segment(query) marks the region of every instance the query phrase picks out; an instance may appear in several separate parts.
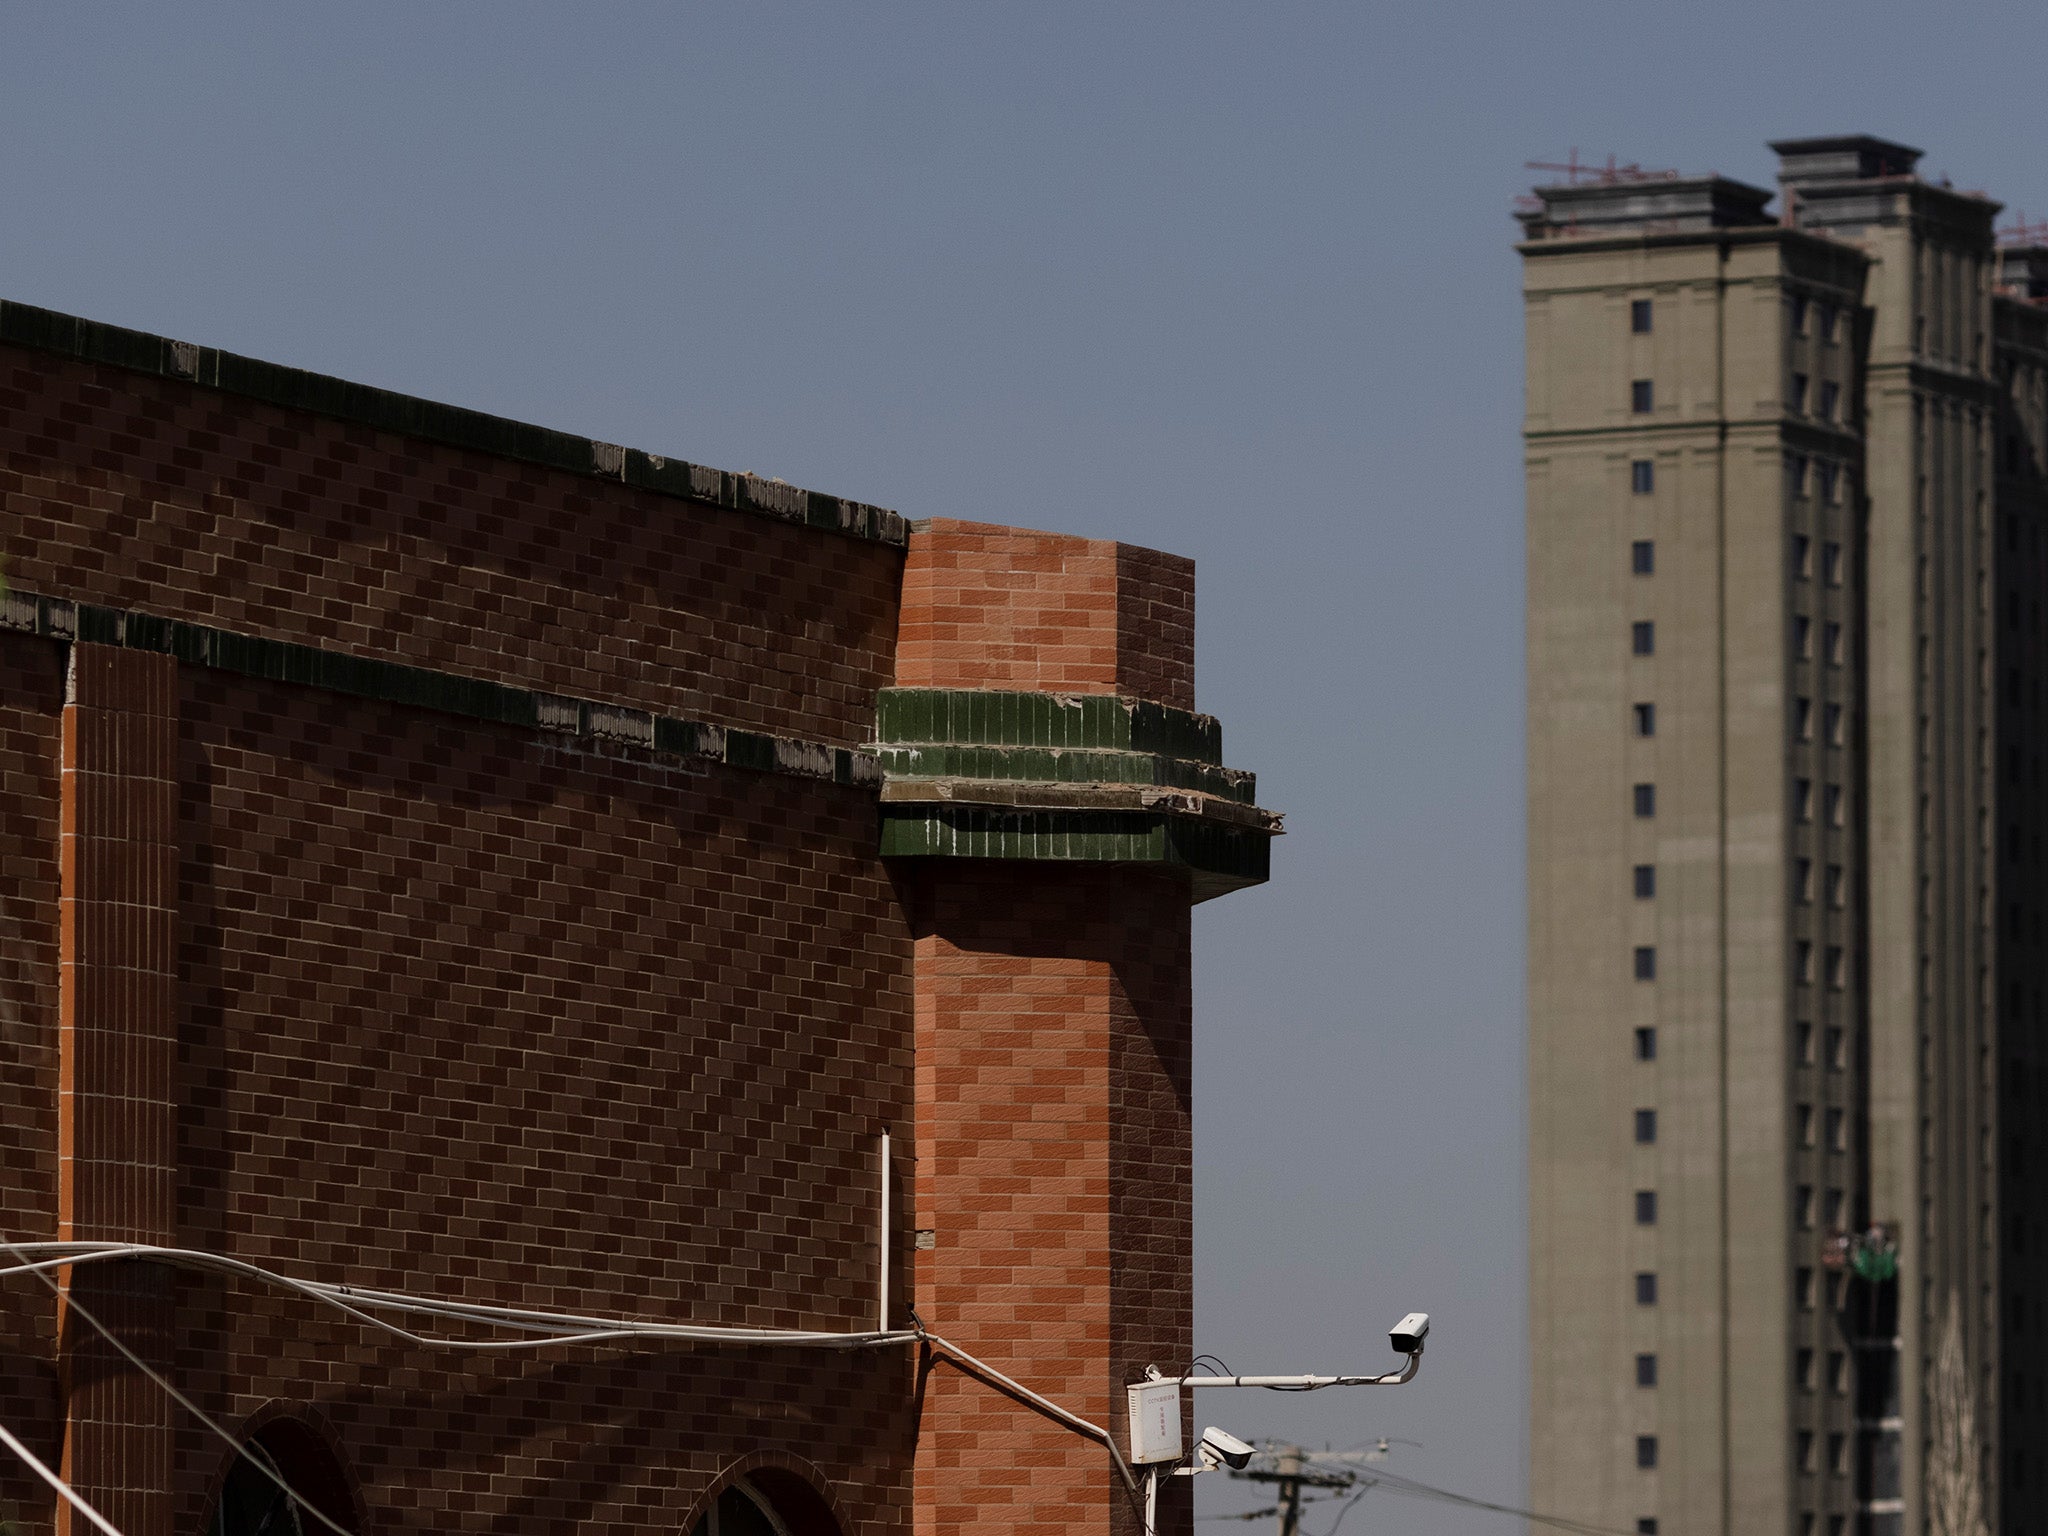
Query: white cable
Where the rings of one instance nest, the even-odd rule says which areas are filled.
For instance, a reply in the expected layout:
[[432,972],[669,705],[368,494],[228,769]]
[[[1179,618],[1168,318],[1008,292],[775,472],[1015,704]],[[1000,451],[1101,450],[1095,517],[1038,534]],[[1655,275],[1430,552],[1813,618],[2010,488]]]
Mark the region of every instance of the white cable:
[[0,1423],[0,1442],[15,1453],[34,1472],[74,1508],[107,1536],[122,1536],[121,1532],[78,1493],[58,1474],[45,1464],[4,1426]]
[[[27,1262],[0,1270],[0,1279],[16,1273],[119,1259],[142,1259],[185,1268],[213,1270],[259,1279],[333,1306],[369,1326],[418,1346],[482,1350],[506,1350],[639,1339],[833,1348],[867,1348],[910,1342],[917,1336],[912,1331],[866,1332],[745,1328],[614,1319],[458,1302],[299,1279],[240,1260],[193,1250],[139,1244],[42,1242],[7,1246]],[[372,1309],[417,1314],[540,1334],[539,1339],[479,1340],[423,1336],[372,1315]]]
[[[975,1374],[1106,1446],[1127,1488],[1137,1494],[1138,1483],[1111,1434],[937,1335],[912,1331],[842,1333],[798,1330],[749,1329],[639,1322],[441,1300],[298,1279],[247,1262],[200,1251],[131,1243],[47,1242],[15,1244],[0,1237],[0,1243],[21,1262],[0,1270],[0,1278],[33,1271],[53,1285],[42,1272],[67,1265],[135,1259],[252,1277],[329,1305],[369,1326],[418,1346],[481,1350],[500,1350],[636,1340],[839,1348],[877,1347],[922,1340]],[[422,1336],[372,1315],[370,1308],[418,1314],[536,1333],[541,1337],[507,1340],[470,1340]],[[177,1400],[239,1449],[238,1443],[108,1333],[109,1340]]]
[[[304,1512],[309,1513],[337,1536],[355,1536],[352,1532],[298,1494],[266,1458],[246,1456],[246,1446],[141,1357],[60,1284],[43,1271],[48,1265],[30,1265],[42,1282],[70,1309],[126,1358],[128,1362],[186,1410],[234,1451],[238,1460],[255,1467]],[[0,1233],[0,1245],[19,1259],[22,1249]]]

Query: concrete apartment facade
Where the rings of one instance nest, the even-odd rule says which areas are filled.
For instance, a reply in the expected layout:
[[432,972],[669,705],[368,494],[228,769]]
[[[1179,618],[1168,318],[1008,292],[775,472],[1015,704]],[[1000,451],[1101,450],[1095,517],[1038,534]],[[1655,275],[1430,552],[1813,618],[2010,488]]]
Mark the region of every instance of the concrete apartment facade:
[[1724,178],[1626,177],[1538,189],[1521,213],[1527,323],[1532,1487],[1535,1508],[1643,1532],[1923,1533],[1976,1498],[1990,1531],[2025,1533],[2040,1480],[2048,1206],[2028,1176],[2043,1108],[2042,577],[2048,250],[1994,243],[1995,202],[1917,179],[1908,147],[1858,136],[1779,143],[1781,196]]
[[[128,1536],[557,1531],[735,1536],[1135,1531],[1139,1509],[1107,1447],[977,1374],[976,1358],[1122,1439],[1125,1383],[1190,1355],[1190,905],[1265,878],[1273,818],[1194,705],[1192,564],[1102,541],[896,513],[12,304],[0,308],[0,1233],[13,1243],[112,1242],[181,1250],[0,1283],[0,1420]],[[203,1267],[191,1255],[448,1302],[697,1326],[877,1336],[858,1349],[789,1340],[567,1344],[495,1354],[403,1341],[250,1273]],[[0,1517],[25,1536],[89,1529],[12,1455],[0,1454]],[[88,1313],[228,1430],[228,1447],[85,1321]],[[435,1339],[504,1340],[502,1326],[402,1315]],[[288,1522],[257,1462],[284,1474],[308,1507]],[[1164,1490],[1161,1530],[1190,1529],[1185,1480]]]

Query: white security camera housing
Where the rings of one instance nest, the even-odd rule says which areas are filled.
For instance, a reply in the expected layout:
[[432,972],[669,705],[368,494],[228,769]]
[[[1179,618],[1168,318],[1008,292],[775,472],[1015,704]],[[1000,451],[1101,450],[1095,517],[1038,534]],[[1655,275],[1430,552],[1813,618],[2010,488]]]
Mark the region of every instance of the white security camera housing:
[[1198,1447],[1198,1454],[1204,1469],[1212,1470],[1221,1465],[1227,1465],[1234,1470],[1241,1470],[1255,1453],[1255,1448],[1214,1425],[1204,1429]]
[[1403,1317],[1390,1331],[1390,1341],[1395,1352],[1411,1356],[1422,1351],[1430,1323],[1428,1313],[1414,1312]]

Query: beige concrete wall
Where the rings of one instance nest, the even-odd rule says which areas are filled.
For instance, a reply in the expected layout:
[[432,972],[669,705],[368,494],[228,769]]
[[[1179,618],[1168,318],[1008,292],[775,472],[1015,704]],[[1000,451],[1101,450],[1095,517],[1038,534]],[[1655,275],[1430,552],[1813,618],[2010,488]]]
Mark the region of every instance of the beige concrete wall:
[[[1767,233],[1743,240],[1588,242],[1527,260],[1532,1498],[1535,1507],[1623,1530],[1652,1515],[1663,1533],[1795,1530],[1797,1508],[1847,1508],[1824,1487],[1802,1495],[1790,1459],[1798,1397],[1788,1389],[1793,1351],[1816,1324],[1793,1309],[1794,1234],[1792,1112],[1804,1093],[1789,1045],[1794,1014],[1848,1004],[1801,998],[1790,980],[1793,930],[1845,945],[1853,915],[1790,911],[1787,858],[1808,839],[1818,863],[1852,861],[1853,806],[1841,834],[1788,824],[1788,783],[1797,774],[1821,780],[1827,750],[1845,775],[1851,750],[1791,743],[1787,722],[1795,688],[1824,697],[1787,654],[1793,607],[1827,600],[1847,615],[1850,586],[1802,596],[1787,565],[1790,531],[1815,510],[1789,498],[1785,454],[1802,427],[1787,420],[1786,270],[1812,288],[1815,241]],[[1630,379],[1655,379],[1658,409],[1645,419],[1628,411]],[[1632,738],[1628,709],[1639,700],[1658,704],[1656,738]],[[1654,495],[1631,494],[1628,463],[1642,457],[1658,465]],[[1633,1223],[1632,1195],[1649,1187],[1660,1195],[1656,1227]],[[1633,1144],[1633,1110],[1658,1109],[1658,1144]],[[1658,866],[1657,896],[1637,901],[1629,874],[1638,862]],[[1630,655],[1630,624],[1657,624],[1656,656]],[[1655,575],[1630,575],[1631,542],[1655,540]],[[1630,787],[1657,784],[1655,820],[1631,815]],[[1657,980],[1632,980],[1631,952],[1655,944]],[[1659,1355],[1659,1386],[1635,1387],[1634,1355]],[[1634,1305],[1636,1272],[1659,1274],[1659,1305]],[[1654,301],[1653,333],[1631,334],[1628,303]],[[1658,1029],[1658,1060],[1633,1060],[1632,1032]],[[1658,1436],[1659,1468],[1636,1469],[1635,1436]],[[1853,657],[1830,686],[1853,694]],[[1827,260],[1827,279],[1858,267]]]

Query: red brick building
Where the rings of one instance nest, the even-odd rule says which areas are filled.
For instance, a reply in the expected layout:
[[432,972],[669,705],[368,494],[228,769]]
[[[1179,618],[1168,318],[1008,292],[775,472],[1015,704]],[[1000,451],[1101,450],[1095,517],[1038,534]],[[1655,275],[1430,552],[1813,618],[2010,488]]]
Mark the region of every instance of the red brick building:
[[[1189,905],[1264,877],[1276,825],[1194,706],[1191,563],[1129,546],[895,513],[19,306],[0,313],[0,1235],[12,1243],[129,1242],[228,1258],[310,1281],[601,1318],[839,1334],[922,1326],[1121,1438],[1124,1383],[1189,1356]],[[299,1524],[362,1533],[1132,1531],[1135,1506],[1107,1449],[915,1339],[854,1349],[637,1340],[491,1352],[403,1342],[300,1292],[176,1259],[119,1258],[0,1282],[0,1419],[128,1536],[257,1530],[270,1486],[85,1321],[100,1321],[316,1506]],[[88,1528],[16,1459],[0,1454],[0,1514],[26,1536]],[[891,1133],[888,1276],[883,1276],[882,1134]],[[492,1329],[405,1319],[419,1333],[479,1341]],[[1168,1492],[1160,1529],[1186,1530],[1185,1483]]]

